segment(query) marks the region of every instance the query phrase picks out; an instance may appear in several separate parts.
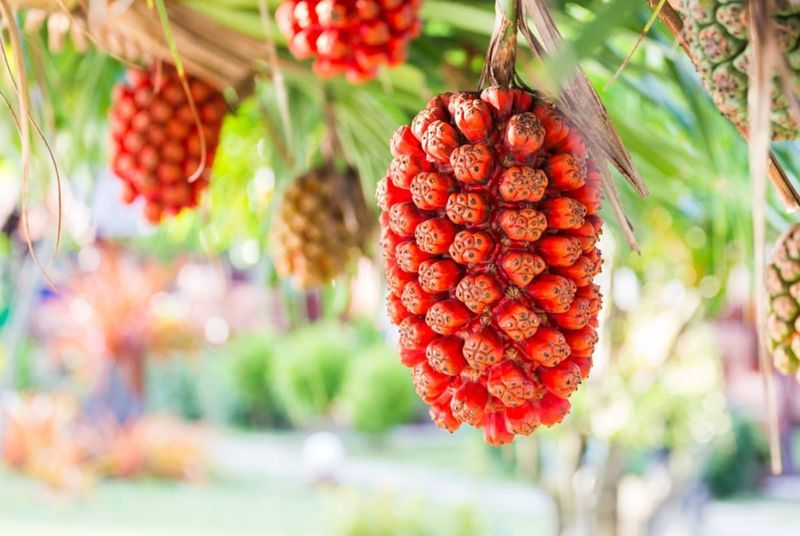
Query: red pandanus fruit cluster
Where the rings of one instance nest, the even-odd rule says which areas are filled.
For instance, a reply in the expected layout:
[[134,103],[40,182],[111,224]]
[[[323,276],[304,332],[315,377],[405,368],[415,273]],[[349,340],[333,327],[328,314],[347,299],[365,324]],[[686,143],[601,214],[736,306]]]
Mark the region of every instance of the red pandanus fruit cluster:
[[129,69],[127,80],[115,86],[110,114],[111,142],[111,169],[123,182],[123,199],[130,204],[140,197],[146,199],[145,216],[153,223],[159,223],[165,214],[172,215],[197,205],[201,194],[208,184],[224,116],[229,108],[220,91],[203,80],[187,75],[188,87],[197,115],[192,110],[187,93],[174,66],[152,65],[149,69]]
[[479,93],[445,93],[431,100],[410,125],[398,128],[391,141],[392,163],[378,190],[390,318],[400,329],[400,360],[411,369],[415,389],[429,406],[432,419],[441,428],[454,432],[463,422],[482,429],[487,443],[497,446],[561,421],[570,410],[569,396],[589,374],[597,338],[597,316],[602,304],[598,285],[592,283],[603,262],[596,246],[603,224],[597,213],[602,204],[601,173],[589,154],[584,138],[556,107],[535,92],[491,86]]
[[421,0],[283,0],[276,13],[277,21],[283,35],[287,38],[289,50],[298,59],[314,58],[313,69],[318,76],[327,77],[343,74],[352,82],[362,82],[374,78],[382,65],[394,66],[405,61],[408,42],[419,34],[421,27],[419,16]]

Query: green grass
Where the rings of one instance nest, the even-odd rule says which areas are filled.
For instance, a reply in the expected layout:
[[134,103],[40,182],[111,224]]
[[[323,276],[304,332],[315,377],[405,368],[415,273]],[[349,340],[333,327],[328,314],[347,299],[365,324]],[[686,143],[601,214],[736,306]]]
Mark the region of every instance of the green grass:
[[[380,511],[385,502],[397,508],[389,524],[415,522],[423,529],[396,533],[430,536],[460,536],[469,534],[455,522],[471,522],[477,527],[475,534],[505,536],[544,536],[550,534],[552,520],[527,506],[498,506],[497,512],[487,505],[474,504],[469,497],[433,497],[426,488],[426,480],[452,477],[464,482],[500,483],[510,476],[481,443],[468,434],[436,435],[405,431],[380,440],[337,430],[344,443],[348,459],[382,463],[377,471],[387,471],[383,478],[404,478],[402,489],[369,485],[363,489],[315,487],[309,484],[303,476],[302,465],[298,465],[299,473],[291,479],[279,470],[275,475],[251,466],[247,462],[220,467],[208,482],[199,484],[173,483],[149,480],[127,481],[100,481],[84,496],[78,497],[55,493],[39,483],[0,468],[0,535],[27,536],[208,536],[222,534],[272,536],[341,536],[360,536],[364,532],[341,532],[342,525],[351,525],[355,515],[365,523],[386,518],[390,513]],[[256,434],[230,432],[251,445],[256,459],[277,452],[298,452],[309,433],[287,432]],[[302,464],[302,459],[291,462]]]
[[361,536],[363,531],[341,533],[340,529],[345,525],[352,527],[355,513],[365,523],[382,522],[385,512],[375,512],[374,508],[383,504],[383,498],[393,505],[392,522],[412,522],[419,536],[460,536],[457,521],[474,528],[469,534],[508,536],[547,536],[550,520],[533,519],[521,511],[515,515],[487,511],[472,505],[442,507],[431,504],[423,498],[393,493],[389,491],[367,494],[344,488],[315,488],[304,483],[261,479],[227,481],[218,479],[206,484],[190,484],[147,481],[100,481],[86,496],[78,497],[57,493],[32,480],[0,469],[0,536],[214,536],[222,534],[241,536],[290,536],[356,534]]
[[264,535],[325,534],[326,519],[320,514],[321,494],[304,483],[265,481],[215,481],[210,484],[190,484],[143,481],[101,481],[84,497],[71,497],[50,492],[40,484],[6,472],[0,472],[0,534],[19,536],[92,536],[96,534],[106,536],[165,536],[234,534],[243,536]]

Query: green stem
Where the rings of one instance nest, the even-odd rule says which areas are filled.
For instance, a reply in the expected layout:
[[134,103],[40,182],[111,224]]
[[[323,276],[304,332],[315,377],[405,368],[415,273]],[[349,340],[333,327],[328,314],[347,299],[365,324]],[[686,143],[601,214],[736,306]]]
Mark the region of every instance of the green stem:
[[518,0],[496,0],[496,12],[498,16],[502,16],[512,21],[515,29],[518,17]]
[[513,82],[515,70],[518,24],[519,0],[496,0],[495,6],[496,18],[494,31],[487,56],[486,65],[483,78],[488,77],[490,83],[505,87],[509,87]]
[[161,24],[165,39],[166,40],[172,56],[173,62],[178,73],[183,77],[184,73],[184,69],[173,33],[165,5],[163,0],[155,0],[155,7]]

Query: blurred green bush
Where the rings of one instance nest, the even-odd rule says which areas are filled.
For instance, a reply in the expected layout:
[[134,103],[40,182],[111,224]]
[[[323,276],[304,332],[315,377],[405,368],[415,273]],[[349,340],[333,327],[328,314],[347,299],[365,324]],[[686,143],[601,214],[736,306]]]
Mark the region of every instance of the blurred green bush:
[[714,443],[711,456],[705,471],[705,479],[711,492],[715,497],[723,498],[746,492],[751,492],[757,489],[760,478],[766,473],[768,460],[768,445],[763,431],[758,425],[748,418],[734,415],[732,429],[730,433],[720,438]]
[[340,401],[342,408],[353,426],[359,431],[372,434],[383,434],[395,426],[412,420],[421,406],[412,384],[409,372],[399,362],[393,349],[384,343],[379,343],[364,349],[350,364],[345,380]]
[[297,425],[305,425],[328,414],[334,401],[341,390],[346,371],[350,362],[359,350],[359,342],[355,330],[348,325],[332,322],[324,321],[299,328],[284,336],[276,346],[275,371],[273,382],[276,394],[284,405],[292,422]]
[[275,346],[280,338],[275,333],[241,333],[223,347],[212,351],[197,359],[174,359],[160,362],[151,360],[148,366],[148,385],[147,404],[149,409],[174,412],[188,419],[202,419],[214,422],[247,427],[284,427],[289,421],[285,408],[276,393],[274,377]]
[[383,434],[395,426],[416,419],[421,409],[407,370],[399,363],[393,349],[383,341],[382,335],[372,324],[362,323],[345,324],[333,321],[324,321],[305,326],[285,334],[271,332],[239,334],[224,346],[196,359],[149,360],[147,404],[150,410],[170,411],[189,419],[201,419],[243,427],[264,427],[305,426],[334,416],[362,432],[375,435]]
[[267,426],[280,427],[288,424],[288,415],[284,404],[278,396],[274,381],[276,357],[276,345],[280,338],[272,333],[251,333],[238,336],[233,343],[224,352],[228,355],[220,356],[229,361],[227,367],[230,372],[237,395],[233,413],[235,422],[250,426],[263,427]]

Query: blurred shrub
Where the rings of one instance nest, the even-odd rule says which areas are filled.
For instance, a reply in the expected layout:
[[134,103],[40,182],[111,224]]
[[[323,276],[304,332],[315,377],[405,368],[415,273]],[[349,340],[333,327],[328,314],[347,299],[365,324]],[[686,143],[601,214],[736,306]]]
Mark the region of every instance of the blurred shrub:
[[397,425],[409,421],[415,416],[418,405],[418,399],[409,376],[409,372],[398,361],[392,348],[384,344],[374,344],[365,350],[351,363],[346,376],[341,398],[341,404],[356,429],[365,433],[382,434]]
[[276,394],[284,405],[291,420],[296,424],[304,424],[315,418],[328,413],[334,400],[340,392],[342,382],[350,360],[358,352],[359,340],[352,327],[336,322],[320,322],[303,327],[290,333],[276,346],[275,365],[275,380]]
[[343,324],[332,320],[306,326],[286,334],[265,332],[238,335],[227,344],[200,359],[153,361],[148,365],[147,405],[150,411],[174,412],[186,419],[202,419],[241,426],[280,427],[288,424],[303,425],[313,420],[327,417],[334,407],[341,409],[351,424],[361,432],[380,435],[398,424],[413,420],[420,406],[407,370],[397,360],[394,350],[383,342],[380,332],[369,323]]
[[234,416],[237,422],[251,426],[282,426],[287,424],[288,419],[285,407],[277,394],[275,372],[277,338],[275,334],[252,334],[238,336],[226,350],[229,369],[237,395]]
[[193,361],[178,359],[148,363],[148,383],[147,404],[150,411],[172,412],[192,420],[202,418],[206,420],[241,426],[268,426],[277,427],[287,425],[288,418],[284,407],[276,394],[274,372],[275,346],[280,339],[274,333],[249,333],[236,336],[222,348],[213,351],[201,358]]
[[717,497],[726,497],[753,490],[757,487],[759,479],[765,469],[768,459],[768,447],[763,433],[757,424],[746,418],[740,416],[734,418],[731,433],[721,438],[714,444],[711,457],[705,472],[705,477],[712,494]]
[[385,343],[385,336],[383,332],[376,328],[375,324],[371,319],[361,318],[355,318],[348,321],[348,325],[350,325],[354,331],[361,347],[370,347],[374,345]]
[[147,409],[151,411],[168,412],[177,414],[187,420],[197,420],[204,416],[199,396],[198,382],[204,373],[200,364],[183,359],[176,358],[167,360],[147,360],[146,401]]

